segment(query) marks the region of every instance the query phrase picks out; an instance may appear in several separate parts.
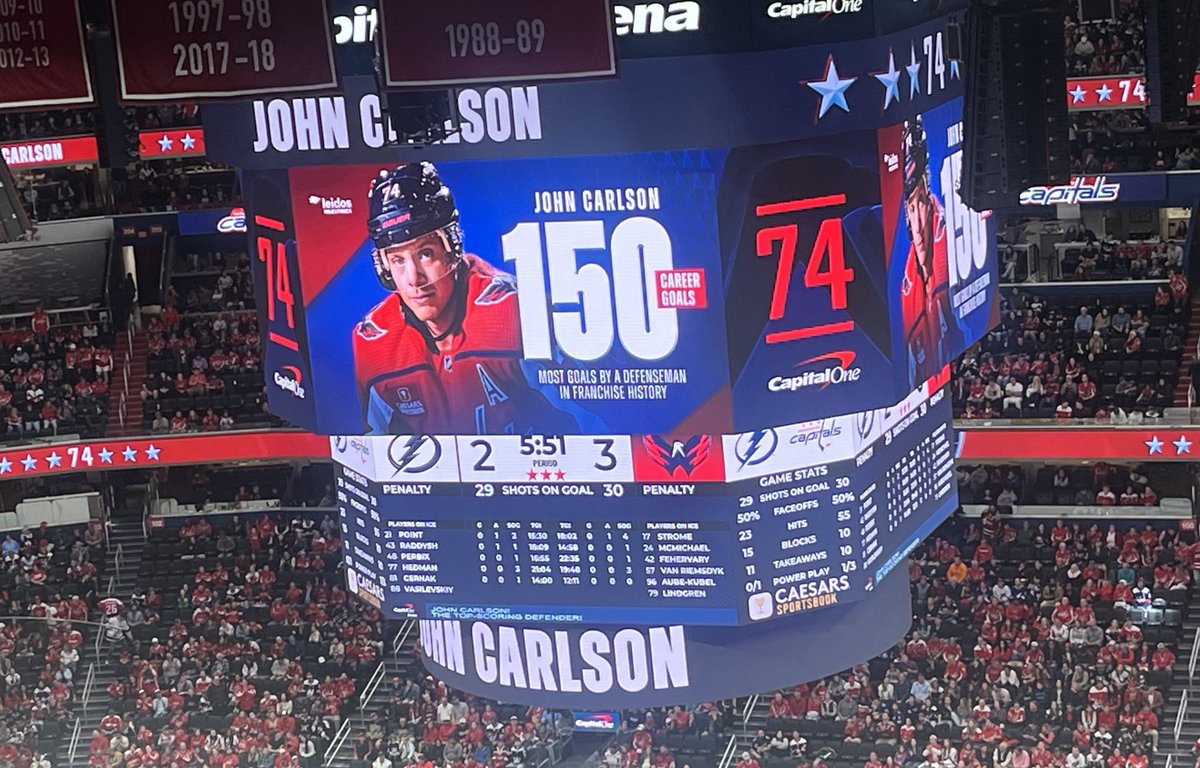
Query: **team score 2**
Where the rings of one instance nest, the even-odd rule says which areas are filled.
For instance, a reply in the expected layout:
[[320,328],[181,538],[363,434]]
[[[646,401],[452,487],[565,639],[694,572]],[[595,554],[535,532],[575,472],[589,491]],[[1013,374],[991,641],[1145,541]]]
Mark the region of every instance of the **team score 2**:
[[519,54],[537,54],[541,52],[545,41],[545,25],[542,19],[536,18],[529,20],[522,19],[516,22],[514,36],[506,37],[502,36],[500,25],[495,22],[479,23],[457,23],[447,24],[444,29],[449,41],[451,58],[475,58],[500,55],[506,46],[514,46]]
[[45,46],[33,46],[28,49],[22,48],[0,48],[0,69],[13,69],[29,67],[38,67],[42,68],[50,66],[50,55],[49,48]]
[[[554,360],[556,350],[576,361],[594,361],[610,354],[617,339],[627,353],[640,361],[658,361],[675,351],[679,338],[677,309],[657,306],[654,273],[674,269],[671,237],[660,222],[645,216],[633,216],[622,221],[607,235],[604,221],[521,222],[501,238],[504,261],[513,263],[517,285],[524,296],[548,295],[549,300],[523,301],[518,305],[524,358],[534,360]],[[608,252],[610,268],[596,262],[579,264],[580,253]]]
[[[844,230],[841,218],[833,217],[822,220],[804,269],[804,288],[827,288],[831,310],[846,310],[848,306],[848,288],[855,278],[854,270],[846,266],[844,254]],[[764,226],[756,234],[756,253],[760,259],[779,255],[773,287],[769,313],[769,320],[782,320],[786,313],[798,253],[800,233],[798,224]],[[759,206],[756,210],[759,219],[786,213],[843,205],[846,201],[845,195],[831,195]],[[767,333],[766,343],[773,344],[852,331],[854,327],[853,320],[823,325],[788,329]]]

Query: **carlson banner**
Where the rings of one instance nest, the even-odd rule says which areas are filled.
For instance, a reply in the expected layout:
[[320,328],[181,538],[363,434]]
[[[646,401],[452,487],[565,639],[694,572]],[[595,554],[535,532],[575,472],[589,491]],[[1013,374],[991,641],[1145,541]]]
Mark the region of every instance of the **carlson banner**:
[[[962,94],[961,70],[945,56],[945,22],[934,22],[887,36],[864,41],[740,54],[647,58],[621,62],[621,78],[566,84],[470,86],[456,90],[457,118],[449,122],[447,139],[421,150],[421,159],[436,161],[611,154],[760,144],[836,135],[894,125]],[[399,162],[415,150],[396,146],[397,137],[382,111],[374,77],[345,77],[344,96],[304,98],[264,97],[254,102],[204,105],[205,136],[209,157],[246,169],[290,168],[295,166]]]
[[78,0],[8,0],[0,3],[0,70],[5,73],[0,79],[0,110],[29,110],[93,106],[95,101]]
[[256,277],[268,339],[266,356],[272,409],[292,422],[326,434],[393,434],[727,432],[754,429],[896,404],[990,327],[996,284],[988,220],[964,207],[954,191],[961,165],[956,103],[891,128],[825,140],[723,150],[494,162],[319,168],[246,175],[250,220],[276,223],[257,232]]
[[494,700],[550,707],[587,707],[601,701],[614,708],[684,705],[730,698],[788,686],[834,674],[885,651],[910,628],[912,612],[906,571],[902,570],[879,583],[867,600],[753,627],[697,627],[679,624],[582,627],[577,625],[532,625],[487,619],[461,620],[424,619],[420,622],[422,661],[430,672],[454,688]]
[[0,144],[0,155],[11,168],[53,167],[77,164],[93,164],[99,162],[99,149],[95,136],[77,136],[75,137],[42,139]]

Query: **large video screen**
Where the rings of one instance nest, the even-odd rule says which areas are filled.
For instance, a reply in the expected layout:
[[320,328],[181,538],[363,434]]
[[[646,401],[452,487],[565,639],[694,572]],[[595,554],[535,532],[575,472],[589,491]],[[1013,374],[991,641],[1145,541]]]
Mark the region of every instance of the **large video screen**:
[[343,436],[331,438],[351,591],[397,615],[413,610],[436,619],[597,624],[666,622],[699,625],[748,624],[854,602],[873,589],[957,505],[950,406],[942,377],[919,388],[903,401],[885,409],[734,434],[651,435]]
[[284,419],[321,433],[343,435],[730,434],[895,404],[985,332],[995,312],[995,263],[989,219],[962,206],[956,190],[961,163],[960,99],[895,126],[826,138],[742,148],[603,156],[377,166],[295,168],[274,182],[262,176],[249,185],[257,283],[266,327],[270,405]]

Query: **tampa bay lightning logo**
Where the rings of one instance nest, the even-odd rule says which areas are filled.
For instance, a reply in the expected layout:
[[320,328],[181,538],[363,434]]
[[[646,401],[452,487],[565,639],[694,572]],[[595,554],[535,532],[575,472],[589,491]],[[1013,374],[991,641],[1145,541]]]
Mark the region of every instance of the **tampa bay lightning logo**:
[[403,472],[407,474],[418,474],[427,471],[435,466],[442,457],[442,446],[435,437],[426,435],[415,435],[413,436],[399,436],[393,439],[388,448],[388,458],[397,475]]
[[735,444],[735,455],[740,462],[739,470],[749,466],[756,466],[763,463],[772,456],[778,445],[778,437],[774,428],[741,434]]
[[648,454],[654,462],[664,470],[668,476],[674,477],[677,471],[681,471],[685,476],[691,476],[694,471],[708,459],[711,446],[711,438],[707,435],[698,435],[686,440],[678,440],[670,441],[660,436],[644,436],[643,444]]
[[860,440],[865,440],[870,434],[875,423],[876,413],[873,409],[859,413],[856,421],[857,433]]
[[335,450],[340,454],[345,454],[349,446],[349,439],[345,436],[337,436],[334,440]]

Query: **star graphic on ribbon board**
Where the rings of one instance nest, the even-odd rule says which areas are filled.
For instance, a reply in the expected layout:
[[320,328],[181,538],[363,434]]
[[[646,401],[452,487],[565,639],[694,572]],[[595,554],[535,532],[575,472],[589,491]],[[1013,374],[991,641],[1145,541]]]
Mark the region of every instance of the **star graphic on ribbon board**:
[[1081,85],[1077,83],[1074,89],[1068,91],[1072,98],[1072,104],[1076,104],[1084,102],[1086,97],[1087,92]]
[[13,463],[6,457],[0,459],[0,475],[10,473],[12,472]]
[[1100,102],[1110,101],[1113,91],[1113,89],[1108,86],[1107,83],[1103,83],[1096,91],[1099,103]]
[[98,453],[99,458],[102,463],[112,464],[113,452],[106,448],[102,448]]
[[27,454],[25,458],[21,460],[22,465],[26,471],[31,471],[35,469],[37,465],[37,461],[31,454]]
[[1161,454],[1164,442],[1158,439],[1157,435],[1153,435],[1151,439],[1144,442],[1148,449],[1149,455]]
[[152,444],[151,443],[145,451],[147,459],[151,461],[158,461],[161,449]]
[[136,463],[137,453],[133,448],[127,445],[122,454],[126,463]]
[[1190,454],[1191,442],[1187,439],[1185,435],[1181,435],[1179,439],[1172,442],[1176,450],[1176,455]]
[[885,88],[882,109],[886,111],[892,101],[900,102],[899,89],[899,82],[901,74],[900,70],[896,69],[893,51],[889,48],[888,67],[886,71],[875,73],[873,75]]
[[193,150],[195,148],[196,140],[190,133],[186,133],[180,140],[183,149],[189,151]]
[[169,152],[173,150],[174,145],[174,141],[164,134],[162,138],[158,142],[159,145],[162,152]]
[[845,97],[845,92],[851,84],[855,82],[858,78],[840,78],[835,64],[830,54],[827,58],[825,72],[820,80],[801,81],[821,96],[817,117],[817,121],[825,116],[832,107],[836,106],[848,113],[850,109]]
[[48,463],[50,468],[61,468],[62,458],[57,452],[52,452],[47,458]]
[[910,81],[910,100],[914,98],[920,91],[920,87],[919,74],[921,66],[915,52],[915,46],[910,46],[910,63],[904,67],[908,74]]

